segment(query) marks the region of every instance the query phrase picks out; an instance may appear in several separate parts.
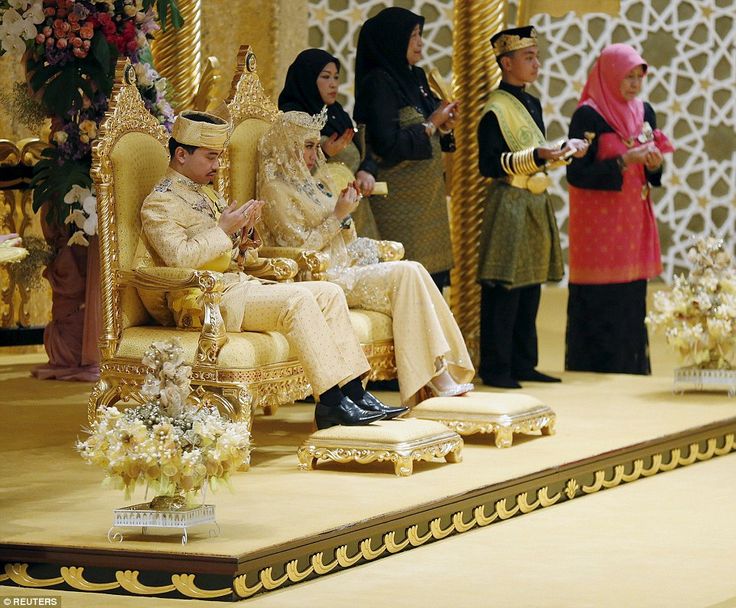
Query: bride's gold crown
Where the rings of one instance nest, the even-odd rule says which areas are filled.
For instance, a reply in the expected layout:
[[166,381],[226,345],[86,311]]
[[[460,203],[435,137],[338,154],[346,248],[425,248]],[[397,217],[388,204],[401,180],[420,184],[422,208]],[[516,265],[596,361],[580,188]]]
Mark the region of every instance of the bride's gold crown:
[[526,27],[508,29],[498,33],[491,38],[491,42],[495,56],[498,57],[514,51],[534,46],[537,46],[537,33],[533,26],[524,26]]
[[323,106],[322,110],[319,114],[313,115],[304,112],[294,111],[283,112],[280,116],[283,122],[306,129],[320,132],[325,125],[327,120],[327,106]]

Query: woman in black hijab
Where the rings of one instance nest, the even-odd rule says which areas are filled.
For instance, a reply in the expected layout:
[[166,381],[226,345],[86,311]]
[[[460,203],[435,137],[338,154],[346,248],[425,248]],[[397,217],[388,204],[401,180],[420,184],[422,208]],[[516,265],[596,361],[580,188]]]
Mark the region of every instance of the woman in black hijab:
[[416,65],[422,56],[422,32],[424,18],[403,8],[394,7],[385,9],[364,23],[359,36],[356,60],[356,99],[354,116],[357,122],[366,125],[367,142],[378,163],[382,179],[388,183],[387,198],[371,200],[371,204],[381,238],[404,243],[407,258],[421,262],[431,274],[440,288],[447,284],[452,263],[451,247],[441,150],[452,150],[452,130],[457,116],[457,103],[442,103],[431,93],[424,70]]
[[[376,162],[370,154],[366,154],[360,138],[352,139],[355,133],[353,121],[336,99],[339,81],[340,61],[322,49],[307,49],[299,54],[288,69],[284,87],[279,96],[278,105],[281,111],[299,111],[317,115],[326,104],[328,120],[322,130],[321,146],[328,163],[328,170],[337,163],[343,163],[354,176],[362,194],[366,197],[372,194],[378,169]],[[358,236],[378,239],[379,235],[368,199],[366,198],[352,214]]]

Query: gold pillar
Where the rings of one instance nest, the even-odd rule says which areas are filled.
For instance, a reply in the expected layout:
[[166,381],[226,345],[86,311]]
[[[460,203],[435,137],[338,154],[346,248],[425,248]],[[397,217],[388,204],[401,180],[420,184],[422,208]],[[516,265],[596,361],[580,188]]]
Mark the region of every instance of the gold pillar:
[[461,102],[462,117],[455,130],[457,149],[454,154],[451,196],[451,229],[455,264],[452,273],[451,306],[474,360],[478,360],[480,320],[480,290],[476,280],[478,261],[478,240],[480,232],[480,223],[487,182],[479,173],[477,131],[488,94],[496,85],[501,76],[488,40],[496,32],[504,28],[507,2],[503,0],[456,0],[454,12],[454,29],[453,68],[456,98]]
[[155,65],[158,72],[167,79],[173,90],[172,105],[177,112],[187,109],[192,105],[202,75],[202,0],[178,0],[177,4],[185,24],[180,28],[175,29],[168,18],[165,32],[161,31],[157,32],[151,46]]

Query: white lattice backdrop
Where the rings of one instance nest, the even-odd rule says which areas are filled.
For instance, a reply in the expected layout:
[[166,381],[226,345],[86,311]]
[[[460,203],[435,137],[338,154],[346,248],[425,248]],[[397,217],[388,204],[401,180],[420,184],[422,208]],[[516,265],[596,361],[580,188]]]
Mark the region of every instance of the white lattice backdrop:
[[[660,126],[673,140],[679,151],[668,161],[663,188],[653,191],[659,225],[666,279],[686,267],[686,251],[697,237],[714,233],[724,238],[733,249],[736,238],[736,47],[735,13],[732,0],[652,0],[622,0],[618,18],[597,14],[578,16],[572,13],[562,18],[535,16],[532,21],[542,35],[543,69],[534,91],[542,98],[549,137],[563,136],[593,60],[605,45],[615,42],[628,42],[640,51],[650,64],[643,95],[655,108]],[[358,31],[362,22],[387,4],[376,0],[355,1],[311,0],[310,44],[327,49],[343,61],[343,91],[348,109],[352,106],[352,71]],[[425,62],[450,75],[452,6],[451,0],[409,1],[394,3],[425,15]],[[564,249],[567,245],[567,199],[563,171],[557,171],[553,190]]]

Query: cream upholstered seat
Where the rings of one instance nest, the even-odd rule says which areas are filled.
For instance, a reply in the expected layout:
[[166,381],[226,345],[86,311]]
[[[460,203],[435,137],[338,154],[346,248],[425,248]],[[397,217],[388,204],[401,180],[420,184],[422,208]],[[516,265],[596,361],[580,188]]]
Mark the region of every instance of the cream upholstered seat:
[[461,435],[470,435],[478,433],[491,433],[495,435],[495,443],[498,448],[511,447],[514,433],[551,435],[555,433],[556,414],[550,407],[530,395],[515,393],[470,392],[461,397],[435,397],[423,401],[413,408],[410,416],[422,419],[440,422]]
[[[236,70],[232,83],[227,105],[233,125],[233,130],[228,147],[222,157],[219,187],[228,200],[236,200],[242,203],[255,197],[258,162],[258,144],[261,137],[268,129],[278,110],[264,92],[256,70],[256,57],[248,45],[242,45],[238,53]],[[386,380],[396,378],[396,373],[391,318],[381,313],[359,310],[351,310],[351,319],[371,366],[370,380]],[[259,254],[264,257],[286,257],[294,260],[300,265],[297,280],[318,280],[322,278],[327,267],[327,254],[298,248],[278,247],[263,247]],[[403,247],[400,243],[382,241],[379,247],[383,261],[396,260],[403,258]]]
[[313,469],[319,460],[331,461],[343,463],[354,462],[362,464],[387,461],[394,462],[396,476],[411,476],[414,461],[428,461],[441,458],[454,464],[462,461],[463,440],[456,432],[437,422],[427,420],[409,419],[399,419],[391,421],[381,421],[364,426],[336,426],[314,432],[302,445],[297,452],[301,470]]
[[[152,341],[178,338],[184,349],[186,363],[192,366],[192,382],[196,399],[216,405],[231,416],[250,423],[252,408],[274,406],[305,397],[311,391],[301,365],[293,354],[285,337],[277,332],[254,332],[226,333],[218,305],[223,287],[222,275],[217,272],[158,267],[135,269],[133,265],[141,227],[139,213],[142,202],[165,173],[168,163],[168,133],[146,109],[135,85],[135,72],[129,62],[121,59],[116,66],[116,83],[111,96],[108,113],[100,129],[100,138],[94,148],[92,173],[97,191],[100,247],[103,330],[100,340],[101,354],[101,375],[89,398],[89,417],[93,418],[98,408],[122,401],[139,400],[139,388],[147,372],[140,360]],[[155,323],[151,313],[166,323],[165,293],[172,289],[197,288],[203,291],[204,309],[202,330],[186,330]],[[297,273],[297,265],[291,260],[265,260],[246,272],[277,279],[290,279]],[[139,294],[145,295],[145,307]]]

